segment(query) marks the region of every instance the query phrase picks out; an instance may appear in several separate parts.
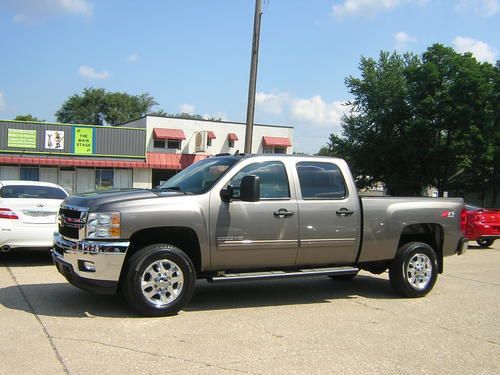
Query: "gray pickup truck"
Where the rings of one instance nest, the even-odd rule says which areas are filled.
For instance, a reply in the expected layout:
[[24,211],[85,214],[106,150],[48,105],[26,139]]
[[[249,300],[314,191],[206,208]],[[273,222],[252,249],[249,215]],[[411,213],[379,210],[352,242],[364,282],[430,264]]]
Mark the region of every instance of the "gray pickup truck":
[[406,297],[423,297],[433,288],[438,274],[443,272],[443,257],[465,252],[467,244],[463,234],[464,222],[463,199],[359,197],[353,178],[345,161],[336,158],[275,155],[223,155],[205,159],[182,171],[156,189],[146,190],[125,190],[69,196],[61,205],[52,255],[57,269],[72,284],[88,291],[103,294],[123,293],[130,305],[144,315],[155,316],[175,314],[189,302],[195,287],[195,279],[206,279],[210,282],[324,275],[343,280],[351,279],[362,269],[378,274],[388,270],[391,283],[397,292]]

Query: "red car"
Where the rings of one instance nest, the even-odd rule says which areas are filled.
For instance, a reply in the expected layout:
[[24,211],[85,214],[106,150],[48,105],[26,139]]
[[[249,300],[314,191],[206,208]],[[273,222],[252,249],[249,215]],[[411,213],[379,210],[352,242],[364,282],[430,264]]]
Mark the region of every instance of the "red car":
[[470,240],[475,240],[481,248],[486,248],[492,245],[496,239],[500,239],[500,210],[496,209],[485,209],[466,204],[466,229],[465,236]]

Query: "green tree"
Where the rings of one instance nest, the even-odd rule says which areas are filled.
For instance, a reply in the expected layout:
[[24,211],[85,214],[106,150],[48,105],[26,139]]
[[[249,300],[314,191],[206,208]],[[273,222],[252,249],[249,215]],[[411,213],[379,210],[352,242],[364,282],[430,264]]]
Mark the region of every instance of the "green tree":
[[38,122],[44,122],[45,120],[38,119],[38,118],[31,115],[31,114],[28,114],[24,115],[17,115],[14,119],[14,120],[19,121]]
[[64,123],[70,123],[83,124],[83,123],[100,125],[104,124],[115,125],[139,118],[151,112],[153,107],[158,104],[153,97],[148,94],[132,95],[126,93],[114,92],[108,92],[104,89],[92,88],[84,88],[82,95],[76,94],[67,99],[56,113],[57,120]]

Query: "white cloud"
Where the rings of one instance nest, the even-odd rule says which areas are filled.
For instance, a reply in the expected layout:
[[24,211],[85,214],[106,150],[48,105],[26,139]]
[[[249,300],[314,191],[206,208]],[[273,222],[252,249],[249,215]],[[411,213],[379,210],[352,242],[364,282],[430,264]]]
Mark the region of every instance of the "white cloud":
[[466,13],[472,10],[477,14],[488,17],[488,16],[492,16],[500,12],[500,0],[459,0],[455,8],[459,12]]
[[227,121],[228,118],[227,113],[223,112],[217,112],[213,114],[207,112],[205,113],[204,113],[202,117],[205,119],[219,119],[222,121]]
[[373,16],[381,12],[388,11],[392,9],[405,4],[414,3],[420,5],[426,4],[429,0],[345,0],[341,3],[334,4],[331,11],[334,16],[343,16],[364,15]]
[[12,20],[17,23],[35,23],[45,18],[56,16],[73,15],[86,17],[90,17],[93,12],[93,4],[87,0],[4,0],[0,6],[0,9],[5,9],[14,14]]
[[288,103],[290,99],[288,93],[282,92],[267,93],[261,92],[257,92],[255,100],[256,102],[256,109],[260,111],[278,115],[282,113],[284,106]]
[[406,48],[407,44],[416,42],[417,40],[415,37],[411,36],[404,32],[401,31],[394,34],[394,38],[396,43],[396,49],[398,50],[402,50]]
[[182,104],[180,107],[180,113],[186,113],[192,115],[196,114],[195,113],[195,106],[190,104]]
[[2,112],[6,110],[7,106],[3,92],[0,92],[0,112]]
[[452,43],[456,51],[460,53],[468,52],[472,53],[477,60],[483,62],[488,62],[494,64],[497,58],[498,54],[494,49],[485,42],[466,37],[457,36]]
[[126,57],[125,61],[129,63],[136,63],[139,59],[139,55],[136,53],[134,53]]
[[308,99],[296,99],[292,101],[291,110],[291,115],[293,119],[305,121],[314,125],[331,126],[340,126],[342,116],[351,109],[346,104],[346,102],[340,101],[336,101],[329,103],[325,102],[319,94]]
[[85,65],[81,65],[78,70],[78,74],[83,77],[88,79],[99,80],[104,80],[110,77],[110,73],[106,71],[97,72],[94,68]]

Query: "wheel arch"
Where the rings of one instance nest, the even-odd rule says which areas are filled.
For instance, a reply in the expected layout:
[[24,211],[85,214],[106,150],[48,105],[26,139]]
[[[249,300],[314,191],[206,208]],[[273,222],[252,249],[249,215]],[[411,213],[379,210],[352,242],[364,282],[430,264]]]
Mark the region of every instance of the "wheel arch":
[[399,240],[398,249],[404,245],[411,242],[423,242],[430,246],[436,253],[438,264],[438,272],[443,273],[443,254],[444,234],[444,230],[441,225],[434,223],[419,223],[405,226],[402,231]]

